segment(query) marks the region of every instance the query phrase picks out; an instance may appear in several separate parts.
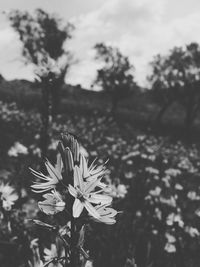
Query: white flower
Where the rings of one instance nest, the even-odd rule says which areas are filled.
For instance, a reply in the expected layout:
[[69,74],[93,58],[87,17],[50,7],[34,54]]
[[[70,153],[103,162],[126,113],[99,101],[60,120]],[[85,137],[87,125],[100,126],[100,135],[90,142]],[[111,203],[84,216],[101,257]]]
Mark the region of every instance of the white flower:
[[170,213],[167,218],[167,222],[166,220],[167,225],[171,226],[175,223],[177,223],[179,226],[180,227],[182,228],[184,225],[184,223],[180,215],[179,214],[171,213]]
[[149,194],[152,196],[156,197],[160,196],[160,194],[162,190],[159,186],[156,186],[156,188],[152,190],[149,191]]
[[95,165],[95,161],[93,161],[91,165],[88,168],[88,163],[84,155],[80,154],[80,169],[82,173],[83,180],[86,182],[89,182],[97,180],[99,181],[98,186],[102,188],[106,187],[107,186],[103,183],[102,183],[100,179],[97,178],[102,178],[105,173],[106,169],[105,168],[105,164],[103,164],[99,166]]
[[[51,248],[49,249],[45,248],[44,251],[45,256],[44,254],[44,256],[45,262],[49,262],[56,258],[60,257],[64,257],[65,255],[64,250],[63,248],[59,254],[61,255],[58,255],[58,252],[55,244],[51,244]],[[56,262],[48,264],[49,267],[63,267],[63,266],[59,261],[57,262]]]
[[123,185],[125,184],[120,184],[116,186],[114,184],[110,184],[109,187],[105,188],[104,191],[105,192],[112,196],[114,198],[124,198],[128,191],[127,190],[127,186]]
[[80,145],[79,150],[80,148],[80,154],[82,155],[86,158],[88,158],[89,155],[87,151],[84,147]]
[[174,244],[170,243],[166,243],[165,247],[164,248],[165,251],[169,253],[175,253],[176,252],[176,248]]
[[29,261],[29,267],[43,267],[43,263],[40,258],[39,250],[38,245],[38,239],[33,239],[30,244],[30,247],[32,251],[33,255],[31,261]]
[[172,196],[168,199],[161,196],[160,198],[160,202],[167,205],[172,207],[176,207],[176,201],[175,197]]
[[63,211],[65,207],[65,201],[64,203],[59,193],[55,191],[50,192],[52,193],[48,193],[42,196],[46,199],[43,201],[39,201],[38,204],[39,208],[46,214],[48,215],[52,215],[57,213]]
[[27,147],[26,147],[20,143],[19,142],[15,142],[13,146],[9,149],[8,154],[8,156],[16,157],[19,155],[17,154],[22,154],[26,155],[28,154],[28,150]]
[[3,182],[0,186],[0,198],[2,202],[2,205],[5,210],[10,210],[12,206],[17,201],[18,197],[17,192],[16,194],[15,189],[7,184],[4,185]]
[[96,209],[100,216],[98,219],[94,219],[95,221],[107,224],[111,224],[109,225],[116,223],[116,221],[115,216],[116,216],[118,212],[112,208],[106,206],[109,206],[107,205],[98,205],[100,206],[96,206],[95,209]]
[[159,174],[159,170],[156,169],[152,167],[146,167],[145,170],[146,171],[152,174],[154,174],[158,175]]
[[181,171],[178,169],[168,168],[170,169],[165,170],[165,174],[171,176],[176,177],[176,176],[181,174]]
[[39,182],[35,182],[35,184],[31,186],[33,192],[40,193],[54,189],[58,183],[62,180],[62,169],[63,165],[62,160],[60,154],[58,154],[57,161],[57,163],[55,167],[47,160],[45,164],[46,167],[49,175],[45,175],[30,168],[32,174],[36,177],[42,180],[42,181]]
[[167,242],[165,246],[164,250],[169,253],[175,253],[176,251],[176,247],[174,243],[176,242],[176,238],[171,234],[170,233],[166,233],[165,236],[167,240]]
[[124,198],[127,193],[127,187],[123,184],[119,184],[116,189],[118,190],[116,190],[117,196],[117,197],[122,198]]
[[[94,181],[84,182],[83,178],[84,172],[84,170],[82,170],[77,166],[75,166],[74,171],[74,187],[71,185],[69,185],[68,190],[69,188],[69,192],[75,199],[73,206],[73,215],[75,218],[79,217],[85,207],[89,214],[94,217],[94,218],[99,219],[100,215],[99,214],[91,203],[96,204],[110,204],[113,198],[107,195],[100,194],[96,192],[91,192],[98,186],[99,182],[99,179],[94,179]],[[95,175],[93,176],[97,175],[99,174],[93,174]]]
[[93,265],[92,261],[88,260],[87,260],[85,264],[85,267],[93,267]]
[[131,172],[126,172],[125,174],[125,178],[129,179],[133,178],[133,173]]
[[167,239],[168,243],[175,243],[176,242],[176,238],[172,235],[168,233],[166,233],[165,236]]
[[198,237],[200,234],[197,228],[192,227],[190,226],[186,226],[185,228],[185,232],[186,232],[192,237]]
[[200,200],[200,195],[199,197],[195,191],[189,191],[187,195],[187,197],[191,200],[195,201],[196,200]]
[[177,183],[176,185],[175,183],[175,189],[178,190],[183,190],[183,186],[182,185]]

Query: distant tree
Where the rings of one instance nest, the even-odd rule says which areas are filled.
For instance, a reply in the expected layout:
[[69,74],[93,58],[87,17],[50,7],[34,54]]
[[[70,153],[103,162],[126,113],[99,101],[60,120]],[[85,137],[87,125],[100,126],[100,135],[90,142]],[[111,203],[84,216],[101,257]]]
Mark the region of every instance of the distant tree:
[[5,80],[2,74],[0,74],[0,84]]
[[75,27],[70,23],[65,24],[67,25],[62,25],[62,21],[54,15],[50,15],[41,9],[37,9],[33,15],[27,12],[16,10],[11,11],[9,14],[9,18],[12,26],[17,32],[23,44],[23,53],[24,57],[28,63],[31,62],[37,65],[40,63],[42,57],[47,55],[54,60],[58,60],[64,54],[68,54],[63,47],[64,42],[72,37],[72,31]]
[[200,104],[200,46],[196,43],[192,43],[184,47],[176,47],[170,51],[169,55],[163,56],[157,56],[151,64],[153,68],[152,75],[148,78],[151,82],[154,95],[156,100],[162,107],[158,116],[159,120],[166,110],[172,103],[176,102],[183,106],[185,110],[185,126],[189,131],[193,122],[196,117]]
[[[68,69],[72,62],[72,57],[69,51],[64,50],[64,43],[72,37],[72,31],[74,30],[74,26],[69,23],[63,25],[61,20],[54,15],[50,15],[41,9],[37,9],[33,15],[27,12],[16,10],[11,11],[8,16],[12,26],[16,31],[18,33],[23,45],[22,53],[26,63],[32,63],[35,65],[36,73],[36,80],[40,83],[40,87],[42,87],[42,97],[43,103],[41,109],[41,114],[42,120],[45,125],[43,125],[43,141],[47,136],[47,128],[50,115],[56,116],[59,100],[60,90],[63,84]],[[43,154],[45,154],[47,149],[44,141],[42,145]],[[43,70],[46,66],[47,70]],[[56,71],[59,67],[60,71]]]
[[115,48],[111,46],[108,46],[102,43],[95,44],[96,54],[96,59],[103,62],[103,66],[98,70],[97,77],[95,81],[95,84],[99,85],[102,89],[110,95],[112,102],[112,112],[115,113],[119,102],[124,98],[130,95],[133,91],[136,86],[133,75],[133,67],[130,63],[128,57],[122,55],[118,48]]

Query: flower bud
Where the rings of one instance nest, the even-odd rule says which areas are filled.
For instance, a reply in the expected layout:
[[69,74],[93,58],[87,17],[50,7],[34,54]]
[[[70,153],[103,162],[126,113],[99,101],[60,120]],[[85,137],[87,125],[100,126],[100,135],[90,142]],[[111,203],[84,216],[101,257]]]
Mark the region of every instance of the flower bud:
[[63,143],[65,149],[67,147],[72,148],[74,140],[74,137],[71,135],[67,133],[68,134],[61,134],[61,140]]
[[66,168],[65,163],[65,156],[64,149],[65,151],[62,141],[59,141],[58,144],[57,148],[61,155],[62,161],[65,168]]
[[80,161],[80,150],[79,145],[77,141],[78,140],[74,140],[73,147],[74,161],[75,164],[79,165]]
[[65,148],[64,152],[65,156],[65,161],[67,172],[71,173],[73,171],[74,167],[74,163],[73,159],[72,154],[69,148]]

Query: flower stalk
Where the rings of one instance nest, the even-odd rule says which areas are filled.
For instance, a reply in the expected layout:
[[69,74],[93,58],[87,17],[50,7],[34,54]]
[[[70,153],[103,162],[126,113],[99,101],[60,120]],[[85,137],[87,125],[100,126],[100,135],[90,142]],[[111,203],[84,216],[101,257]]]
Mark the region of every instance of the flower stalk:
[[[117,211],[110,207],[112,201],[112,197],[108,193],[107,185],[102,182],[103,177],[105,173],[105,165],[96,166],[94,162],[89,166],[85,157],[81,154],[78,142],[71,134],[63,134],[58,144],[58,152],[57,161],[54,167],[47,159],[45,164],[47,171],[46,175],[31,169],[31,172],[37,179],[31,188],[34,192],[43,194],[43,201],[39,201],[38,205],[41,211],[48,215],[54,215],[58,213],[67,215],[64,228],[69,230],[64,231],[62,226],[60,228],[58,236],[63,242],[63,246],[65,253],[65,267],[74,267],[83,266],[84,262],[88,259],[88,254],[84,251],[85,222],[93,220],[99,223],[114,224],[116,220]],[[56,262],[59,262],[59,258],[63,259],[63,254],[61,258],[56,253]],[[46,223],[39,223],[45,227]],[[81,262],[83,257],[85,257],[85,261]]]

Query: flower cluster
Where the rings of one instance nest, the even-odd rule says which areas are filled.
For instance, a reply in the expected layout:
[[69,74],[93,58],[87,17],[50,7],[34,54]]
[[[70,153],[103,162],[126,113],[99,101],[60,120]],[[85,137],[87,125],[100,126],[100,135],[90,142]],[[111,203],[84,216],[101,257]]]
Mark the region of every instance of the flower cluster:
[[[78,218],[82,214],[83,210],[87,211],[88,215],[97,221],[108,224],[112,224],[116,222],[115,217],[117,213],[115,210],[109,207],[112,201],[112,197],[108,195],[107,185],[101,181],[105,173],[105,165],[96,166],[94,162],[89,166],[85,156],[80,151],[79,145],[76,139],[72,136],[67,134],[68,135],[63,135],[62,140],[58,145],[59,152],[57,158],[57,162],[54,167],[47,159],[45,165],[48,173],[46,175],[40,172],[30,169],[33,175],[38,179],[32,186],[32,191],[39,193],[45,193],[43,196],[44,200],[38,203],[40,209],[45,213],[49,215],[53,215],[66,209],[69,213],[72,209],[72,214],[74,218]],[[70,207],[71,203],[70,198],[65,196],[70,194],[74,199],[72,207]]]

